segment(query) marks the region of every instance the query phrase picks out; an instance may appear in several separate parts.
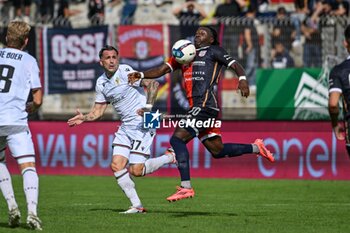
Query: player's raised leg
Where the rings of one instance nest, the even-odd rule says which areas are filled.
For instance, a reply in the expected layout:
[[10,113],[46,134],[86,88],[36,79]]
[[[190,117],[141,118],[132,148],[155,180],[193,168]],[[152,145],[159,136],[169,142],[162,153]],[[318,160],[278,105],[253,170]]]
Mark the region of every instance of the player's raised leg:
[[240,156],[246,154],[255,154],[259,155],[263,157],[271,162],[275,162],[273,155],[265,146],[262,139],[256,139],[253,143],[249,144],[229,143],[222,143],[221,136],[218,135],[213,137],[207,138],[202,141],[205,146],[214,158],[218,159],[228,157],[235,157]]
[[164,155],[154,158],[146,160],[146,161],[144,164],[142,171],[142,176],[144,176],[148,174],[150,174],[157,170],[166,164],[170,164],[171,163],[175,164],[177,162],[174,150],[172,148],[168,148],[165,152]]

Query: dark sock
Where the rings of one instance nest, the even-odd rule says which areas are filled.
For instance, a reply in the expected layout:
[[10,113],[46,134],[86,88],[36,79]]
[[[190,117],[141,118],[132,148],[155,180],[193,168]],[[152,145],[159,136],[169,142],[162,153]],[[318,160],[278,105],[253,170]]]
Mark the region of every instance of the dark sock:
[[181,181],[188,181],[190,180],[190,176],[189,157],[189,153],[186,146],[186,143],[180,139],[174,136],[172,136],[170,140],[170,143],[174,150],[176,155],[176,157],[178,164],[178,169],[180,173],[181,179]]
[[218,158],[231,157],[239,156],[245,154],[249,154],[253,153],[253,149],[252,144],[243,144],[229,143],[225,143],[223,149],[217,155],[213,155],[214,158]]

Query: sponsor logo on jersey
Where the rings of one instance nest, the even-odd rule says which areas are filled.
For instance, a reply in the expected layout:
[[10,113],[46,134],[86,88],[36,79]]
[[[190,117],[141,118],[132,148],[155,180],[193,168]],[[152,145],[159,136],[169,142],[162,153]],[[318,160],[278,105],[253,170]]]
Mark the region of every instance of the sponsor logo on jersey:
[[194,61],[192,65],[195,66],[205,66],[206,65],[205,61]]

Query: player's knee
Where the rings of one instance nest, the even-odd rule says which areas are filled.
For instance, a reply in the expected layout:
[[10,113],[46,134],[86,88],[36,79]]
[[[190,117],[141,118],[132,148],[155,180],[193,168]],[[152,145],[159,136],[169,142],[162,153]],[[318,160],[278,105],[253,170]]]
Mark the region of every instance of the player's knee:
[[218,146],[211,147],[207,147],[207,148],[211,154],[213,158],[217,159],[222,158],[223,149],[224,149],[223,145],[216,145]]
[[175,136],[172,136],[170,140],[170,143],[173,148],[180,146],[183,146],[181,145],[186,143],[181,139]]
[[129,169],[129,173],[134,176],[137,177],[139,177],[143,175],[143,166],[130,166]]
[[117,162],[113,161],[112,162],[110,165],[110,167],[113,172],[117,172],[125,168],[124,167],[122,164],[121,164]]

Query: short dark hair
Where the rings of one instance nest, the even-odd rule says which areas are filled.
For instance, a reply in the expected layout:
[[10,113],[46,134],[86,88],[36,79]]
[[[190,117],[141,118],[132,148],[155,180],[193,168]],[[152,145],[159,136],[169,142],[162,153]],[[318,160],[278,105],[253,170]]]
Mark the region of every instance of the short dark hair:
[[118,56],[119,52],[114,46],[106,45],[104,47],[103,46],[99,52],[99,57],[101,60],[104,51],[107,51],[105,50],[109,51],[113,50],[116,51],[116,52]]
[[344,33],[345,38],[346,42],[350,45],[350,25],[348,25],[345,30]]
[[208,29],[214,41],[210,44],[213,45],[219,45],[217,32],[216,31],[213,27],[206,25],[207,26],[202,26],[200,27]]

